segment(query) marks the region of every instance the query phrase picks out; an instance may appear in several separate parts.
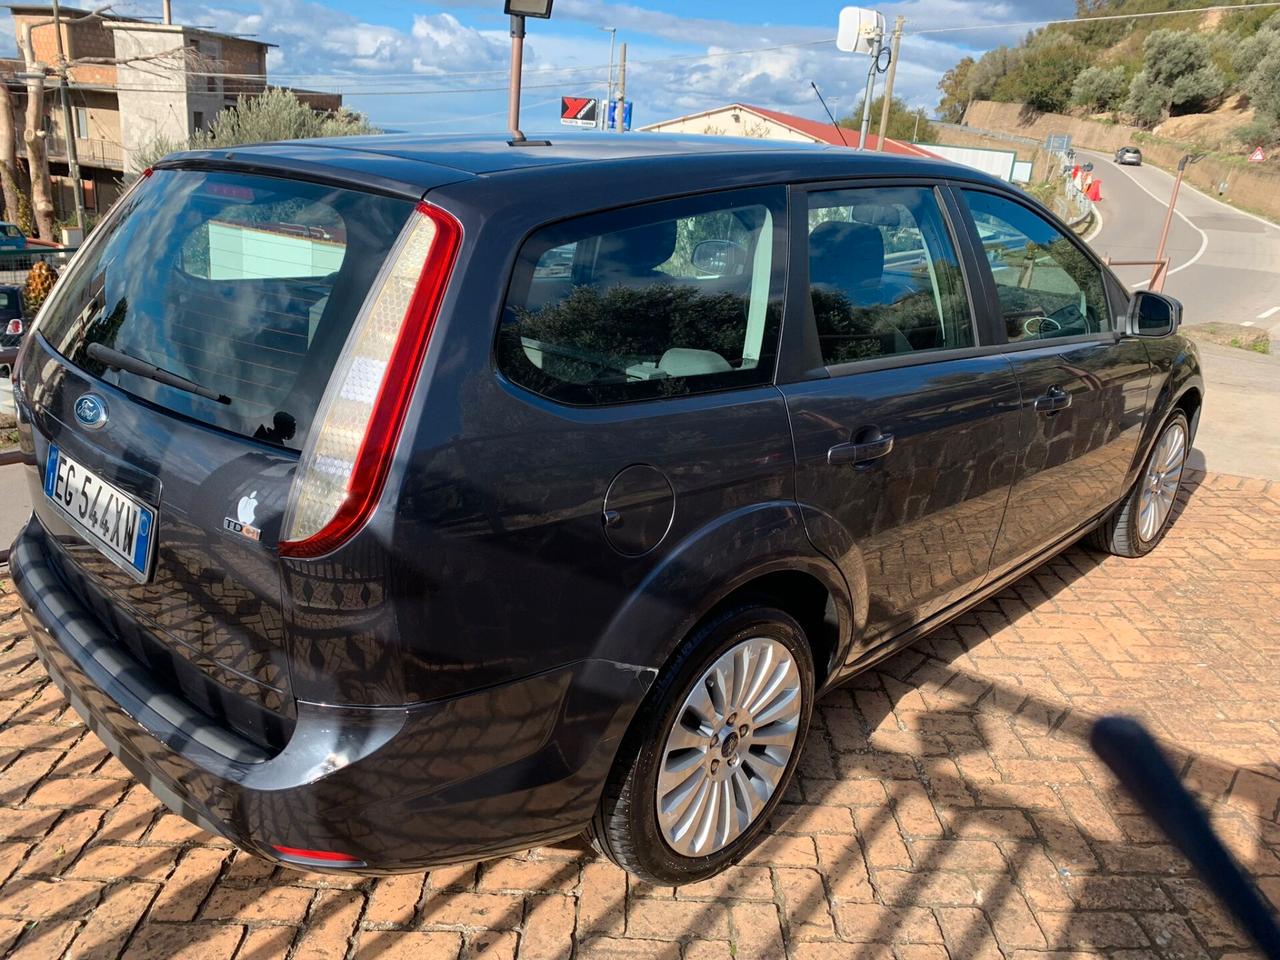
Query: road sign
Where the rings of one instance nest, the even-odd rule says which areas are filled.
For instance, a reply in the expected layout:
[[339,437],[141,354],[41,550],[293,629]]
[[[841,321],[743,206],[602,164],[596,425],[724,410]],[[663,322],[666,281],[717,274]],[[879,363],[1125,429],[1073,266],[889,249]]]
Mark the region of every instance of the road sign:
[[1049,134],[1046,140],[1046,149],[1052,152],[1054,151],[1066,153],[1071,147],[1072,141],[1070,135],[1062,134]]
[[862,53],[874,55],[878,52],[878,37],[883,37],[885,30],[885,19],[884,15],[872,10],[855,7],[844,7],[839,13],[837,43],[838,49],[844,52]]
[[1251,154],[1248,158],[1249,162],[1258,163],[1266,162],[1266,155],[1261,146],[1258,146]]
[[[617,101],[610,101],[608,105],[606,129],[612,130],[616,129]],[[624,126],[623,127],[624,131],[632,128],[633,101],[627,101],[625,105],[623,117]]]
[[593,128],[598,125],[598,100],[594,98],[568,97],[561,97],[561,124],[566,125]]

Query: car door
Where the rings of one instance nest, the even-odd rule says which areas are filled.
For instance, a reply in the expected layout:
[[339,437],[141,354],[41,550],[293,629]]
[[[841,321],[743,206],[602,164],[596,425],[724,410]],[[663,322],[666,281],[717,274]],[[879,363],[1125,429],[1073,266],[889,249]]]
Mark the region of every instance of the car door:
[[840,565],[863,608],[855,613],[862,643],[854,645],[853,658],[876,640],[902,631],[974,590],[985,577],[1004,513],[1016,459],[1019,391],[1009,363],[1001,356],[985,356],[951,218],[956,216],[940,187],[924,182],[890,182],[864,186],[832,185],[793,189],[792,281],[789,285],[784,360],[779,379],[791,419],[797,458],[796,488],[811,541]]
[[1020,411],[1021,449],[1006,517],[993,558],[993,574],[1012,567],[1074,532],[1120,498],[1139,441],[1150,374],[1147,352],[1140,341],[1122,336],[1117,320],[1126,305],[1116,282],[1083,243],[1021,199],[998,190],[965,186],[956,191],[973,224],[975,242],[981,245],[987,291],[986,306],[1025,398]]

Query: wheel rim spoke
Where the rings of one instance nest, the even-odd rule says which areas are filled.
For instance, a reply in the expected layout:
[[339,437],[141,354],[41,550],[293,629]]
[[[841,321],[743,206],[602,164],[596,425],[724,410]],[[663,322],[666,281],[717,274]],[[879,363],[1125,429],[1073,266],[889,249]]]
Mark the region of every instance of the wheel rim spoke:
[[1140,495],[1137,527],[1140,538],[1146,542],[1152,541],[1164,526],[1172,512],[1186,460],[1188,434],[1180,421],[1169,425],[1157,443],[1145,472]]
[[714,661],[691,687],[663,743],[655,800],[659,823],[665,841],[675,852],[691,857],[712,855],[736,840],[754,824],[774,796],[796,750],[804,695],[797,666],[785,645],[769,637],[757,637],[739,642]]

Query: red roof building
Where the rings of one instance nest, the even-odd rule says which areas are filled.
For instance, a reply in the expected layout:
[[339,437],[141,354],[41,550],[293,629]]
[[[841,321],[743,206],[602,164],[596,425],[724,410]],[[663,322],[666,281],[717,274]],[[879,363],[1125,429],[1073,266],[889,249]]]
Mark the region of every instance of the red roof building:
[[[764,139],[827,144],[857,148],[861,145],[859,131],[778,111],[740,103],[735,103],[721,107],[644,126],[643,131],[739,136]],[[907,156],[935,158],[935,154],[923,148],[895,139],[885,138],[884,152]],[[877,148],[879,138],[872,134],[867,137],[869,150]]]

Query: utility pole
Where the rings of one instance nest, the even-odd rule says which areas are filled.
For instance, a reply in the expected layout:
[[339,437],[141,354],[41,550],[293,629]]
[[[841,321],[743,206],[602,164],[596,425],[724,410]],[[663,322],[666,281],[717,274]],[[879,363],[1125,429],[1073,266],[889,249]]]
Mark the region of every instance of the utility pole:
[[887,134],[897,65],[902,34],[905,21],[905,17],[901,15],[896,17],[894,30],[892,35],[890,61],[888,71],[880,121],[878,142],[876,148],[877,152],[883,152],[885,138]]
[[615,120],[616,131],[620,134],[624,132],[625,106],[626,71],[627,43],[623,42],[620,47],[619,76],[617,102]]
[[607,93],[604,103],[604,108],[599,124],[601,129],[608,130],[608,114],[609,106],[613,101],[614,58],[617,27],[599,27],[603,31],[611,34],[607,86]]
[[878,28],[873,38],[875,46],[869,69],[860,131],[859,150],[868,150],[867,141],[870,125],[870,113],[874,94],[875,78],[878,71],[879,59],[882,48],[883,38],[883,32]]
[[73,122],[69,89],[69,67],[63,43],[59,5],[58,0],[52,0],[52,8],[59,65],[60,91],[69,175],[72,182],[78,228],[83,242],[85,227],[85,211],[83,185],[81,180],[76,141],[76,132]]

